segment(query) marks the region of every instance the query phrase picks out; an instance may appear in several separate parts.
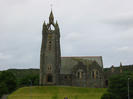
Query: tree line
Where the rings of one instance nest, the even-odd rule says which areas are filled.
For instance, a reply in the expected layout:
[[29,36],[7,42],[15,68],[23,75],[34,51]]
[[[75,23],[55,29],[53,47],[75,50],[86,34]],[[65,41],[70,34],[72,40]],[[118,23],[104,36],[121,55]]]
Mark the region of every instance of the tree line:
[[15,75],[14,73],[9,70],[5,71],[0,72],[0,97],[4,94],[9,94],[16,90],[17,89],[21,87],[28,86],[35,86],[39,85],[39,75],[35,73],[33,73],[30,75],[24,75],[26,76],[19,77],[19,75]]
[[[11,70],[6,70],[8,71],[4,71],[0,72],[0,97],[4,94],[9,94],[16,90],[17,89],[21,87],[28,86],[38,86],[39,84],[39,71],[37,70],[25,70],[21,71]],[[130,97],[129,99],[133,99],[133,72],[125,72],[123,73],[122,73],[118,75],[114,75],[111,77],[110,77],[109,81],[109,85],[106,92],[101,98],[102,99],[128,99],[128,97]],[[129,92],[129,94],[127,93]],[[129,88],[129,91],[128,90]]]

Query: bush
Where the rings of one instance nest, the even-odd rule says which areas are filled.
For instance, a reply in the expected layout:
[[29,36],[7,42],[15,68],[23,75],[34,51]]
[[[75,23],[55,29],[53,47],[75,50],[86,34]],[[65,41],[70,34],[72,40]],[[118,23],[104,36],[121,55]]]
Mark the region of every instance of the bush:
[[26,76],[21,79],[20,80],[18,85],[19,87],[28,86],[33,85],[31,86],[35,85],[33,86],[39,85],[39,76],[37,75],[30,75]]
[[104,94],[103,94],[101,98],[102,99],[119,99],[117,95],[116,97],[114,94],[108,92]]

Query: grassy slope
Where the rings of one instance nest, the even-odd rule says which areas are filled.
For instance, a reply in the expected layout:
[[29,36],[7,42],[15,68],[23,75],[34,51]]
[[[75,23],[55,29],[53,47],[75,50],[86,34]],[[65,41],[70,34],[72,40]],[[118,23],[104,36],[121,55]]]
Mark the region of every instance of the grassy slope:
[[46,86],[48,87],[27,87],[21,88],[16,91],[10,95],[9,95],[8,99],[65,99],[63,98],[67,96],[68,98],[69,99],[100,99],[101,95],[107,90],[103,88],[87,88],[71,87],[62,87],[50,86],[52,87]]

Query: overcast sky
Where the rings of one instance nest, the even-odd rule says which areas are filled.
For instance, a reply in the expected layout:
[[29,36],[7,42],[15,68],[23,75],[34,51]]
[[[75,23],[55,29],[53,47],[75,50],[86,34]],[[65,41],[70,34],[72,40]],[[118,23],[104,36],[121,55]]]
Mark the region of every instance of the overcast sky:
[[121,62],[126,65],[133,64],[133,0],[0,0],[0,70],[11,68],[39,68],[40,52],[42,33],[41,34],[42,29],[42,25],[44,21],[48,22],[48,19],[51,8],[50,9],[50,4],[53,3],[53,11],[55,18],[58,22],[60,27],[61,35],[61,52],[62,56],[102,56],[103,58],[104,67],[109,67],[112,65],[118,66]]

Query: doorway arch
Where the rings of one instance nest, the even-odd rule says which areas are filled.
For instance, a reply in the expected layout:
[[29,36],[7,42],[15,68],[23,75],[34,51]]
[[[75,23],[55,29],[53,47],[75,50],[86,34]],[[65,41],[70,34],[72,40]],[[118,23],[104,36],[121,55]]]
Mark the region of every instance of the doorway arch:
[[51,83],[52,81],[53,83],[53,76],[50,74],[48,74],[47,77],[47,82]]

